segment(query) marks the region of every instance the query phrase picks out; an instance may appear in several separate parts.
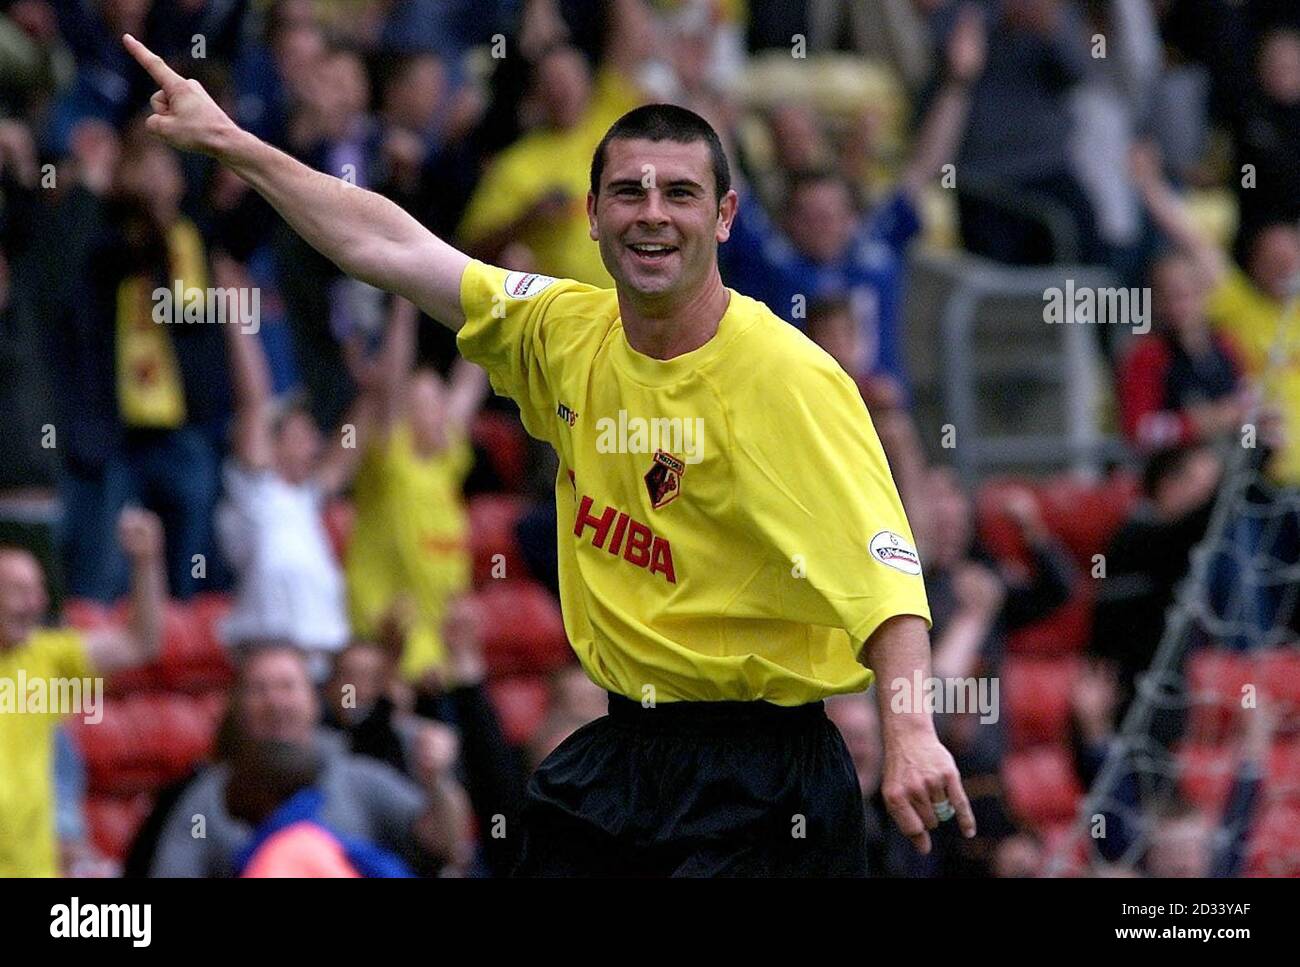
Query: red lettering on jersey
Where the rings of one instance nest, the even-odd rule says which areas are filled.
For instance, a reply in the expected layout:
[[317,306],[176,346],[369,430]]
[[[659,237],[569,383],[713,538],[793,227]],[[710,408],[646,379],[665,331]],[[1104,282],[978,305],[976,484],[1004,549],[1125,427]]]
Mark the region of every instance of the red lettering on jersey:
[[651,573],[661,573],[665,575],[667,582],[675,584],[675,573],[672,560],[670,542],[666,539],[656,536],[653,540],[649,569]]
[[620,513],[608,550],[610,554],[615,555],[619,553],[620,548],[630,517],[625,513]]
[[653,536],[651,530],[645,525],[631,519],[627,543],[624,553],[624,559],[637,566],[643,568],[648,565],[650,558],[649,551]]
[[598,548],[602,548],[609,529],[615,518],[616,509],[610,505],[599,518],[592,516],[590,512],[593,502],[591,497],[583,496],[576,518],[574,530],[574,536],[581,537],[587,525],[591,525],[594,529],[593,545]]
[[[594,499],[583,495],[575,517],[574,536],[581,538],[589,526],[594,530],[590,541],[595,548],[607,550],[609,554],[622,557],[627,562],[652,573],[662,574],[669,583],[676,583],[675,570],[669,541],[654,534],[648,526],[611,506],[607,507],[597,516],[593,513]],[[607,536],[610,540],[607,549],[605,543]]]

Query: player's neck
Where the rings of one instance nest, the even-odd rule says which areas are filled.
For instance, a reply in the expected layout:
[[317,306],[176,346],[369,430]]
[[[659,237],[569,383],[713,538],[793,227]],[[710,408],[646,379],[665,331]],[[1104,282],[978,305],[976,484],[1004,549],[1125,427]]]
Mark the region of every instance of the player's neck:
[[711,276],[695,294],[685,301],[662,305],[640,299],[634,300],[620,291],[618,297],[622,324],[629,345],[640,354],[656,359],[668,360],[700,348],[713,337],[728,306],[730,295],[715,268]]

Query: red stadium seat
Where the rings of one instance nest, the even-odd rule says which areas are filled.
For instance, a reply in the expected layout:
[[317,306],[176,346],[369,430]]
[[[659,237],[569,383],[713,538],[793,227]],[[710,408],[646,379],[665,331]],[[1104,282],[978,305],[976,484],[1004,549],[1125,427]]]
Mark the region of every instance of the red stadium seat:
[[546,678],[542,676],[511,676],[492,680],[488,684],[488,693],[499,719],[505,739],[513,745],[521,746],[527,744],[545,719],[549,708],[549,686]]
[[1040,875],[1053,875],[1063,877],[1082,877],[1088,874],[1089,842],[1086,833],[1081,833],[1078,823],[1073,819],[1049,824],[1039,831],[1042,839],[1044,862]]
[[89,631],[109,626],[114,622],[110,608],[95,601],[77,598],[69,598],[63,603],[64,622],[70,627],[83,631]]
[[161,673],[164,686],[168,689],[191,693],[197,693],[213,688],[229,687],[234,682],[235,672],[228,652],[219,639],[218,623],[230,609],[226,599],[215,596],[202,596],[189,606],[185,625],[178,625],[176,634],[168,637],[165,643],[161,664]]
[[1283,728],[1294,728],[1300,725],[1300,649],[1293,647],[1261,653],[1258,660],[1261,690],[1270,702]]
[[1008,653],[1044,658],[1078,655],[1086,650],[1091,637],[1092,627],[1092,586],[1086,581],[1080,580],[1068,601],[1044,619],[1015,630],[1008,635],[1007,646]]
[[117,698],[106,698],[102,722],[90,724],[75,716],[68,719],[73,737],[79,744],[86,761],[88,784],[91,792],[125,795],[151,790],[178,777],[209,755],[216,728],[210,700],[175,694],[153,692]]
[[501,580],[500,576],[494,577],[493,572],[496,555],[502,555],[501,563],[504,567],[504,579],[528,578],[529,573],[521,553],[515,533],[515,525],[531,506],[531,502],[521,497],[498,495],[480,495],[469,501],[470,537],[473,566],[473,583],[478,588]]
[[1189,801],[1212,816],[1221,814],[1234,781],[1239,757],[1236,748],[1230,745],[1187,744],[1178,751],[1180,783],[1183,794]]
[[1220,743],[1238,730],[1245,686],[1253,685],[1260,690],[1260,665],[1254,657],[1222,649],[1208,648],[1198,650],[1189,657],[1186,670],[1187,688],[1191,705],[1187,734],[1190,740],[1205,743]]
[[1064,474],[1040,481],[1017,478],[1002,478],[991,480],[982,487],[976,498],[978,530],[988,549],[997,556],[1014,560],[1024,564],[1028,562],[1027,550],[1016,525],[1000,511],[1000,503],[1008,489],[1028,489],[1035,495],[1042,517],[1049,530],[1060,539],[1081,566],[1090,567],[1092,555],[1102,552],[1129,514],[1138,498],[1138,481],[1129,474],[1117,473],[1099,484],[1081,480],[1072,475]]
[[1270,750],[1268,765],[1268,790],[1270,795],[1300,806],[1300,736],[1276,740]]
[[1263,808],[1254,823],[1248,842],[1245,869],[1246,876],[1254,877],[1281,877],[1294,878],[1300,876],[1300,807],[1277,801]]
[[489,584],[475,594],[485,616],[484,647],[489,673],[494,676],[545,673],[571,660],[572,654],[564,629],[559,604],[545,588],[532,581],[496,581]]
[[1009,489],[1027,489],[1033,493],[1048,529],[1061,540],[1080,568],[1081,579],[1068,602],[1043,620],[1012,633],[1007,641],[1009,652],[1046,657],[1079,653],[1085,649],[1091,634],[1091,609],[1094,590],[1090,578],[1093,555],[1104,552],[1106,546],[1126,518],[1138,496],[1136,480],[1127,474],[1116,474],[1101,483],[1082,482],[1072,475],[1059,475],[1043,482],[1009,477],[989,481],[976,497],[977,529],[986,547],[998,558],[1023,568],[1029,565],[1029,554],[1016,524],[1001,511],[1001,502]]
[[1025,748],[1033,745],[1066,741],[1071,717],[1071,693],[1078,670],[1077,660],[1070,658],[1034,658],[1008,654],[1002,666],[1000,699],[1008,717],[1009,734],[1012,748]]
[[1082,793],[1076,776],[1068,749],[1061,746],[1042,746],[1009,754],[1003,761],[1002,773],[1006,802],[1014,814],[1023,822],[1036,827],[1068,821],[1074,817]]
[[507,491],[517,493],[524,489],[527,463],[527,441],[525,432],[517,417],[503,413],[486,410],[477,415],[471,429],[471,442],[485,450],[493,469]]

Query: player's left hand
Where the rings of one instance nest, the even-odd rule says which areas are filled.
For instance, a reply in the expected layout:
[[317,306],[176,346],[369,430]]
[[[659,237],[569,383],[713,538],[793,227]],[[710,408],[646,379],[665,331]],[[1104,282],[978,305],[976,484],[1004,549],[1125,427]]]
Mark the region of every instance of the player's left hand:
[[931,846],[929,831],[940,826],[935,806],[946,801],[955,812],[955,818],[964,837],[972,838],[976,831],[975,820],[952,755],[942,744],[927,720],[927,727],[886,737],[881,791],[891,817],[920,853],[929,854]]

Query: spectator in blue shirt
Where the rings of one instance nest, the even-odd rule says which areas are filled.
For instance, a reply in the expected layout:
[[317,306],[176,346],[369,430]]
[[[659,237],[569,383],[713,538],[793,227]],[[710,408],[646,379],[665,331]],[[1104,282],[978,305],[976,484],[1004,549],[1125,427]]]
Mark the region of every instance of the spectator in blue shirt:
[[787,186],[784,208],[775,220],[751,198],[734,221],[730,239],[719,251],[726,284],[764,302],[780,317],[803,329],[810,303],[846,297],[863,334],[866,350],[863,375],[887,377],[905,389],[907,384],[900,333],[906,249],[922,227],[917,201],[922,188],[941,166],[953,159],[968,113],[968,89],[984,68],[985,26],[978,15],[960,17],[949,39],[947,78],[922,123],[916,146],[898,186],[871,211],[863,214],[845,177],[825,170],[792,173]]

